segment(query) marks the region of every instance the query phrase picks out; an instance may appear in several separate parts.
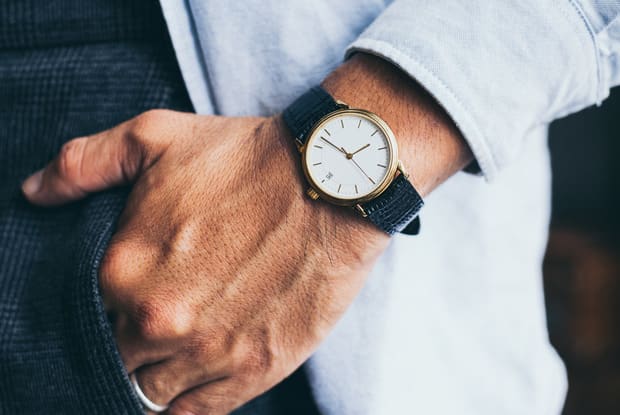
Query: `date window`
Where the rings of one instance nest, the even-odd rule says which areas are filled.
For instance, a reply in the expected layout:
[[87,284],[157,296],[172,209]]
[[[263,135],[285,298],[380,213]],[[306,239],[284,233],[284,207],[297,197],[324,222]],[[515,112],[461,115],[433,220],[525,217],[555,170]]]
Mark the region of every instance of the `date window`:
[[327,178],[328,180],[332,178],[333,177],[333,173],[332,172],[328,172],[326,176],[326,180]]

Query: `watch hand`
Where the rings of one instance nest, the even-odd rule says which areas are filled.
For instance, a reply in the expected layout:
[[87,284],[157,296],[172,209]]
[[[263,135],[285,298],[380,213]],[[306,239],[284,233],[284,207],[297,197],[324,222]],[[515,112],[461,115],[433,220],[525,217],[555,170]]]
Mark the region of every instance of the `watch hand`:
[[320,138],[327,143],[339,151],[342,152],[346,155],[347,153],[342,148],[338,148],[338,147],[328,140],[321,136]]
[[370,143],[369,143],[365,145],[352,153],[348,154],[347,155],[347,156],[351,156],[351,157],[361,151],[370,146]]
[[355,160],[351,158],[350,160],[357,166],[360,170],[370,181],[373,185],[376,184],[374,180],[366,174],[366,173],[361,167]]

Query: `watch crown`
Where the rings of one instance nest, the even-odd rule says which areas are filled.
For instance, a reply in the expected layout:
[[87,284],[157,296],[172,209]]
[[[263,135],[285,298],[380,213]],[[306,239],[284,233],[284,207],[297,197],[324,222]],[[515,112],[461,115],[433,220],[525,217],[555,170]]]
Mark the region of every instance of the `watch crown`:
[[308,188],[306,192],[306,193],[312,200],[316,200],[319,198],[319,194],[313,189],[312,188]]

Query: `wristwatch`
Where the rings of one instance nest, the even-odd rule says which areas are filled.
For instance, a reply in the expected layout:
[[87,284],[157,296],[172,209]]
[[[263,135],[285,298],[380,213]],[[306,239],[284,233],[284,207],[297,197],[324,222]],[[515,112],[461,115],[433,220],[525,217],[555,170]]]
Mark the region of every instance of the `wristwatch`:
[[302,167],[309,186],[307,193],[313,200],[320,199],[336,205],[353,207],[357,212],[390,235],[400,232],[408,234],[418,234],[420,226],[418,214],[423,205],[423,200],[411,183],[398,157],[397,142],[387,123],[374,113],[361,109],[355,109],[335,99],[320,86],[315,86],[295,101],[283,112],[284,122],[292,133],[302,158]]

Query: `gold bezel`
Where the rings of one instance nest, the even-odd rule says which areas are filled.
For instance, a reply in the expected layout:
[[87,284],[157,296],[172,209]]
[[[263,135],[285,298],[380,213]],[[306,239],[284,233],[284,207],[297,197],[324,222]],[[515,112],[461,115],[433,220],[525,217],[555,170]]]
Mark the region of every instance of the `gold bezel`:
[[[343,108],[330,113],[319,120],[308,134],[308,138],[305,143],[300,149],[302,156],[302,167],[306,178],[310,186],[319,194],[320,198],[334,204],[342,206],[353,206],[370,201],[377,197],[385,191],[394,178],[398,169],[398,149],[395,137],[388,125],[377,115],[367,110],[348,108]],[[331,120],[342,115],[356,115],[368,120],[375,124],[385,136],[388,144],[389,154],[390,158],[386,174],[381,183],[371,192],[359,198],[351,199],[337,198],[321,190],[320,186],[315,182],[310,173],[306,154],[313,140],[316,139],[315,133],[323,128],[323,126]]]

